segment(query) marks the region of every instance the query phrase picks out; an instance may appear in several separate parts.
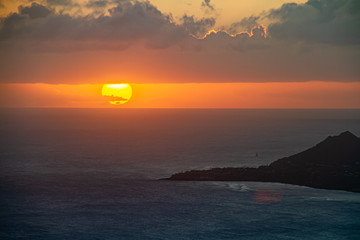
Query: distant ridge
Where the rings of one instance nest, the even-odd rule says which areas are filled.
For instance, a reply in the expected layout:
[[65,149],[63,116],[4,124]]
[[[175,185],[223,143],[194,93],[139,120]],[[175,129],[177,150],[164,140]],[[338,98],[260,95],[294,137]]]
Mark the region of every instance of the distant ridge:
[[343,190],[355,192],[360,192],[360,138],[348,131],[346,131],[337,136],[330,136],[310,149],[304,151],[289,157],[282,158],[272,163],[268,166],[261,166],[257,168],[216,168],[208,170],[193,170],[181,173],[174,174],[165,180],[202,181],[245,181],[274,182],[285,183],[326,189]]

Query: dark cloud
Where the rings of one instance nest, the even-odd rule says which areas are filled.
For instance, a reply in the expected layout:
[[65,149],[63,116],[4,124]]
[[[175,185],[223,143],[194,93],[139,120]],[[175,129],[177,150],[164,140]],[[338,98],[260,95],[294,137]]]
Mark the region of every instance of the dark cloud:
[[250,32],[255,27],[259,25],[258,19],[259,21],[260,17],[261,16],[249,16],[251,17],[243,18],[241,21],[231,24],[229,28],[227,28],[227,31],[232,34],[236,34],[236,33],[245,31]]
[[203,7],[212,11],[214,11],[215,10],[213,6],[212,6],[210,2],[212,0],[204,0],[201,5]]
[[204,36],[208,31],[212,29],[215,24],[216,21],[215,18],[205,18],[198,20],[196,20],[193,16],[189,16],[185,15],[181,18],[182,24],[190,34],[200,37]]
[[269,40],[271,39],[266,38],[266,30],[264,26],[260,25],[251,29],[250,33],[244,32],[232,35],[225,31],[214,31],[209,33],[203,40],[205,46],[212,48],[219,48],[219,46],[226,49],[233,51],[235,50],[241,52],[251,51],[256,49],[259,50],[268,48],[274,43]]
[[279,40],[316,42],[321,43],[345,45],[350,44],[360,44],[360,1],[356,0],[334,0],[330,1],[326,0],[310,0],[304,4],[298,4],[292,3],[284,4],[281,8],[270,11],[270,13],[266,16],[269,18],[278,20],[279,22],[270,25],[268,28],[269,35]]
[[0,8],[4,8],[6,6],[3,4],[3,0],[0,0]]
[[86,5],[86,7],[91,8],[104,8],[108,5],[108,1],[106,0],[96,0],[94,1],[89,1]]
[[29,16],[30,19],[41,18],[47,17],[52,11],[46,7],[42,5],[36,3],[32,3],[31,6],[24,7],[22,6],[19,7],[19,15],[22,16]]
[[259,26],[253,28],[251,32],[252,34],[252,38],[257,39],[265,39],[266,37],[266,30],[264,26],[263,25],[259,25]]
[[4,40],[11,40],[12,36],[16,36],[16,39],[22,40],[21,39],[28,34],[32,34],[32,29],[25,27],[26,23],[30,22],[37,23],[42,19],[49,17],[53,12],[52,10],[36,3],[33,3],[29,6],[19,6],[18,13],[12,13],[5,18],[0,19],[0,49]]
[[35,3],[28,7],[19,6],[19,12],[1,19],[0,34],[0,39],[5,40],[23,41],[32,40],[43,42],[55,41],[56,45],[59,41],[101,41],[105,44],[114,41],[123,42],[146,41],[148,46],[160,48],[169,46],[183,39],[187,34],[185,28],[172,23],[171,17],[163,14],[155,7],[148,2],[136,2],[124,1],[113,8],[109,9],[109,15],[101,15],[97,17],[90,15],[83,17],[73,17],[67,14],[55,13],[52,9]]
[[209,33],[204,40],[209,41],[215,39],[222,41],[226,41],[231,42],[229,41],[236,42],[243,42],[249,40],[266,40],[266,30],[264,26],[260,25],[251,29],[250,33],[244,32],[233,35],[231,35],[225,31],[214,31]]
[[73,5],[73,4],[72,0],[46,0],[46,1],[48,5],[57,6],[69,6]]
[[135,2],[131,0],[89,0],[85,5],[86,7],[91,8],[104,8],[113,5],[115,5],[126,2]]
[[[107,81],[104,75],[136,82],[281,82],[308,81],[359,81],[360,71],[359,64],[359,1],[348,0],[320,1],[311,0],[304,4],[286,4],[263,15],[246,18],[230,27],[232,35],[225,31],[214,31],[201,38],[215,25],[215,18],[196,19],[192,16],[183,16],[179,23],[175,23],[171,16],[163,13],[150,3],[146,1],[117,0],[116,5],[114,0],[104,7],[105,1],[91,1],[95,10],[105,8],[109,14],[90,14],[86,16],[76,16],[64,13],[54,8],[34,3],[29,6],[21,6],[17,13],[13,13],[0,20],[0,79],[4,82],[30,82],[83,83]],[[267,28],[258,24],[264,17],[271,18],[275,22]],[[245,28],[247,32],[235,34],[241,28]]]

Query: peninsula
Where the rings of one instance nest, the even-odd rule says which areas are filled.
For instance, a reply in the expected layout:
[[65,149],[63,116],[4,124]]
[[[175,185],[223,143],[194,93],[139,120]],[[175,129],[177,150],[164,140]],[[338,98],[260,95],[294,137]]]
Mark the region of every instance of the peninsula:
[[236,168],[215,168],[208,170],[193,170],[175,174],[164,180],[191,181],[244,181],[267,182],[274,182],[291,184],[318,188],[350,191],[355,192],[360,192],[360,138],[348,131],[336,136],[330,136],[320,143],[309,149],[289,157],[282,158],[274,162],[267,166],[262,166],[255,168],[242,167]]

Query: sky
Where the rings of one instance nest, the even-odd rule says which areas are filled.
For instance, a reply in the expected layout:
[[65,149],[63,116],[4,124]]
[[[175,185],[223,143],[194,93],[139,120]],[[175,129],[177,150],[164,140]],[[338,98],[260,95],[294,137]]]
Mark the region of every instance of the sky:
[[[131,0],[0,0],[0,107],[109,107],[244,108],[360,108],[360,0],[272,0],[153,0],[147,1]],[[124,83],[130,83],[133,88],[133,97],[129,102],[120,106],[110,106],[101,96],[101,86],[105,83]]]

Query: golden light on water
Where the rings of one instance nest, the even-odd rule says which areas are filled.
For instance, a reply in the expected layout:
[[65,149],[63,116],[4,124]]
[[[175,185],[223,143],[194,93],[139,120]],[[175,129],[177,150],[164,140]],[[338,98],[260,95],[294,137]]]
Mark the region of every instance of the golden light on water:
[[132,89],[130,85],[126,83],[122,83],[120,84],[104,84],[102,88],[102,96],[108,98],[108,102],[111,104],[116,105],[120,105],[125,103],[129,101],[132,95]]

